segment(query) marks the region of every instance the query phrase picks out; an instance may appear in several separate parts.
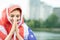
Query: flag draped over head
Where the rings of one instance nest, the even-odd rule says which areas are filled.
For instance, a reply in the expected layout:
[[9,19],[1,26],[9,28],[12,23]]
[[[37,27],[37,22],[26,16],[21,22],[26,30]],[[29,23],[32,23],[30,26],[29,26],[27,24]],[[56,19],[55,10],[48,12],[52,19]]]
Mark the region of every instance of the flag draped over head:
[[[12,24],[9,19],[9,15],[11,11],[17,8],[19,8],[19,10],[21,13],[20,19],[21,18],[18,24],[19,26],[18,25],[19,33],[24,40],[36,40],[36,38],[33,33],[31,29],[24,23],[23,14],[25,12],[21,11],[23,10],[23,7],[22,2],[23,4],[22,0],[17,0],[19,1],[15,0],[17,1],[13,0],[12,1],[10,0],[3,0],[1,1],[0,2],[0,6],[1,4],[0,9],[0,14],[3,14],[1,15],[0,16],[1,16],[0,21],[0,40],[5,40],[5,39],[11,30],[12,26]],[[14,34],[13,34],[11,39],[14,40],[18,40],[16,36],[16,35],[15,31]],[[3,5],[3,6],[2,7],[2,5]]]
[[[4,31],[0,30],[1,31],[0,36],[0,37],[4,40],[9,33],[12,27],[12,25],[9,19],[9,15],[12,10],[19,8],[21,16],[19,17],[21,18],[18,25],[20,26],[18,26],[19,32],[19,33],[24,40],[36,40],[36,39],[32,31],[24,22],[23,18],[22,11],[20,7],[21,6],[15,5],[13,5],[9,7],[4,9],[2,12],[2,16],[0,24],[0,28],[1,26]],[[18,40],[16,36],[16,33],[14,33],[13,37],[12,35],[12,40]],[[4,34],[4,35],[3,36],[3,34]],[[1,37],[1,36],[2,36],[3,37]]]
[[[19,23],[18,26],[19,24],[18,28],[19,26],[19,31],[20,35],[24,38],[24,28],[22,26],[23,22],[24,23],[23,19],[22,12],[21,8],[17,5],[14,5],[8,8],[5,8],[2,13],[2,15],[1,22],[2,20],[1,24],[4,25],[5,30],[6,29],[8,35],[12,27],[12,25],[9,19],[9,15],[12,10],[19,8],[21,14],[20,18],[21,18]],[[15,33],[14,34],[15,36]]]
[[23,6],[22,8],[23,4],[22,2],[24,1],[18,0],[11,0],[13,1],[9,0],[1,0],[0,2],[0,20],[2,16],[1,17],[2,14],[1,13],[3,10],[3,9],[7,8],[12,5],[19,5],[23,11]]

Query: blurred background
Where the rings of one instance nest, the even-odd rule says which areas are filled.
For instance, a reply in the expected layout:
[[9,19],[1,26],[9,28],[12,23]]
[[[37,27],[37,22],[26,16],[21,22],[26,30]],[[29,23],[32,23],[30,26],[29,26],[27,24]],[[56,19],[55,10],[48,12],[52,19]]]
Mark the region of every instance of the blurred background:
[[[60,40],[60,0],[29,0],[29,16],[27,20],[25,17],[25,21],[29,27],[33,30],[35,35],[37,39],[38,40]],[[26,13],[26,15],[27,15],[27,14]]]
[[1,12],[5,7],[13,4],[17,4],[21,6],[24,16],[25,22],[33,31],[35,36],[36,36],[37,40],[60,40],[60,0],[1,0],[0,3],[0,20],[1,18]]

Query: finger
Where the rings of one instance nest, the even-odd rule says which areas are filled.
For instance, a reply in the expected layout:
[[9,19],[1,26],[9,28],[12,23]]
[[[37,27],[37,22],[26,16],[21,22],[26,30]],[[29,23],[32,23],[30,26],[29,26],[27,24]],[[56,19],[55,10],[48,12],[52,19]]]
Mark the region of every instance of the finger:
[[16,18],[14,16],[14,22],[16,22]]
[[13,19],[15,24],[16,24],[16,18]]

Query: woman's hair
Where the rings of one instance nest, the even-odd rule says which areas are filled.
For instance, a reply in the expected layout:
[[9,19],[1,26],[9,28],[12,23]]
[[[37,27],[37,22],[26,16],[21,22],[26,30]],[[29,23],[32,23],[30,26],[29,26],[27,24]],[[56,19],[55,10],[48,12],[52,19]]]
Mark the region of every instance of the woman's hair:
[[11,11],[12,13],[13,11],[18,10],[21,14],[22,12],[23,11],[19,8],[17,8]]

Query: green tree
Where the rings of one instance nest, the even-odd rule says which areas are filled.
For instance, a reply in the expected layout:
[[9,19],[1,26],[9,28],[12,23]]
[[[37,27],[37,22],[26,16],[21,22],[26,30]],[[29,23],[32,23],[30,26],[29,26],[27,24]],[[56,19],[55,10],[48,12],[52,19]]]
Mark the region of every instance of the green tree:
[[40,26],[40,20],[29,20],[25,22],[27,23],[27,25],[32,28],[39,28]]
[[50,28],[55,27],[58,21],[58,17],[53,13],[54,14],[50,15],[44,23],[44,26],[48,28]]

